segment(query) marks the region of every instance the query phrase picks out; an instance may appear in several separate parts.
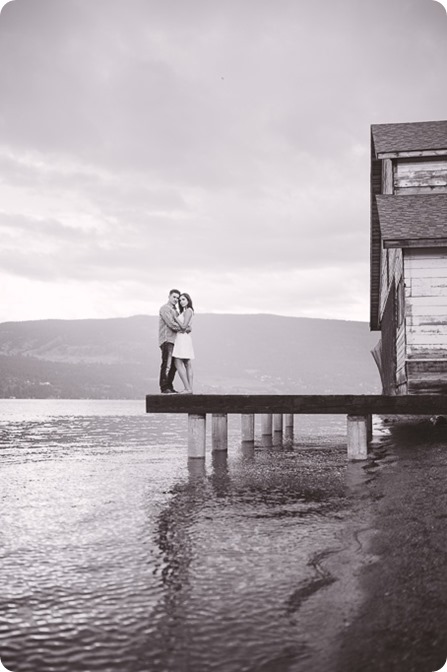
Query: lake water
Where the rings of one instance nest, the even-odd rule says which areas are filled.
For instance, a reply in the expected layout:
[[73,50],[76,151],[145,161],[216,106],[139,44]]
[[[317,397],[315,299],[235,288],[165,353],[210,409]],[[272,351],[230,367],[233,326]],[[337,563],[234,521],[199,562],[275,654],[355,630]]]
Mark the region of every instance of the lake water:
[[379,562],[380,552],[373,546],[380,529],[377,482],[383,486],[399,458],[387,428],[376,422],[373,457],[365,463],[346,463],[345,417],[295,416],[295,443],[268,447],[257,437],[254,448],[240,445],[239,417],[230,415],[228,454],[211,454],[209,439],[206,461],[186,459],[187,417],[145,415],[143,401],[0,400],[1,499],[0,660],[11,672],[212,672],[327,672],[350,668],[340,661],[340,647],[368,596],[361,573]]

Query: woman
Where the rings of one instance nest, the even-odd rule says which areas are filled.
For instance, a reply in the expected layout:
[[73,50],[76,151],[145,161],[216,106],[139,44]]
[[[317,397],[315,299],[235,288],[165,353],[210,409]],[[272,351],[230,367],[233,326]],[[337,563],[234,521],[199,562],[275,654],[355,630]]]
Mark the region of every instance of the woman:
[[177,371],[185,389],[180,393],[193,393],[193,373],[191,360],[194,359],[194,355],[191,334],[184,331],[188,326],[191,327],[191,323],[194,312],[191,297],[186,293],[182,293],[179,298],[179,308],[180,314],[175,318],[182,330],[177,333],[172,354]]

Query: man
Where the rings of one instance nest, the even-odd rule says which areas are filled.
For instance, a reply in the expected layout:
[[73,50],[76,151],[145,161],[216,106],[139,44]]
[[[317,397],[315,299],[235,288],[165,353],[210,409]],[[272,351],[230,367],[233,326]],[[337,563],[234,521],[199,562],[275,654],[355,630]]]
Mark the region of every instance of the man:
[[170,394],[177,392],[173,388],[173,382],[176,371],[176,368],[172,357],[172,353],[177,332],[182,330],[180,326],[176,321],[177,309],[176,309],[180,294],[180,290],[172,289],[169,293],[168,302],[161,307],[159,311],[159,345],[161,349],[161,363],[159,384],[161,393]]

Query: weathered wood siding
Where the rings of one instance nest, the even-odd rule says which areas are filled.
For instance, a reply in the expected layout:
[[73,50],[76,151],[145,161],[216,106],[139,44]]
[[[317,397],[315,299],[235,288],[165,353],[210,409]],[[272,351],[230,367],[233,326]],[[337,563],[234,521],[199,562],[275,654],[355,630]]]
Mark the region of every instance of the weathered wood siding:
[[406,337],[405,322],[403,322],[400,327],[397,328],[396,347],[396,378],[397,394],[406,394],[408,390],[407,381],[406,352]]
[[406,362],[406,331],[405,308],[405,287],[403,273],[403,256],[401,251],[400,259],[401,263],[401,270],[399,282],[396,285],[396,326],[397,330],[396,343],[396,382],[398,394],[406,394],[408,391]]
[[393,283],[396,288],[403,274],[403,259],[402,250],[398,248],[394,249],[382,249],[381,279],[380,300],[380,317],[382,320],[389,292]]
[[394,282],[389,292],[382,319],[381,328],[382,336],[381,357],[383,393],[388,395],[396,394],[396,322],[396,308]]
[[396,290],[403,281],[403,254],[401,249],[389,249],[383,251],[381,286],[381,300],[380,313],[382,337],[381,365],[382,369],[381,374],[384,394],[403,394],[407,392],[406,345],[405,320],[398,324],[398,315]]
[[405,309],[408,393],[432,393],[447,392],[447,248],[427,248],[419,249],[405,250],[404,265],[405,291]]
[[407,194],[440,193],[447,193],[447,158],[440,159],[424,160],[397,160],[394,167],[394,193],[402,195]]
[[389,289],[389,249],[382,249],[381,254],[381,267],[380,290],[380,301],[379,318],[381,322],[383,318],[383,314],[388,295]]
[[394,185],[393,187],[394,172],[393,163],[391,159],[385,159],[382,163],[382,194],[393,194]]
[[373,138],[371,134],[371,172],[370,176],[371,188],[370,196],[371,200],[370,256],[370,288],[371,292],[370,315],[370,329],[375,330],[380,329],[379,319],[380,303],[380,284],[381,262],[381,240],[380,227],[376,199],[376,195],[381,193],[382,173],[382,161],[374,160],[375,151]]
[[447,394],[447,359],[441,360],[409,360],[407,363],[407,374],[409,382],[408,389],[408,393],[413,394]]
[[[394,264],[394,250],[385,249],[381,248],[381,259],[380,270],[381,268],[380,283],[379,314],[379,319],[382,319],[392,280],[394,276],[393,270]],[[382,163],[381,190],[381,194],[393,194],[393,177],[394,171],[392,159],[384,159]]]

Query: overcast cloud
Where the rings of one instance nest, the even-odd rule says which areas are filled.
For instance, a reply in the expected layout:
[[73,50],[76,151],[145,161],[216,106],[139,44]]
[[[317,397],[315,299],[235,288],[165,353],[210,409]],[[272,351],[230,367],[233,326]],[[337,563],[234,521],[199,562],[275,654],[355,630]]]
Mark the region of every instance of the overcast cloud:
[[224,0],[12,0],[0,13],[0,280],[3,287],[0,320],[104,317],[155,314],[172,286],[191,293],[199,312],[266,312],[289,315],[369,320],[369,124],[446,119],[447,13],[434,0]]

